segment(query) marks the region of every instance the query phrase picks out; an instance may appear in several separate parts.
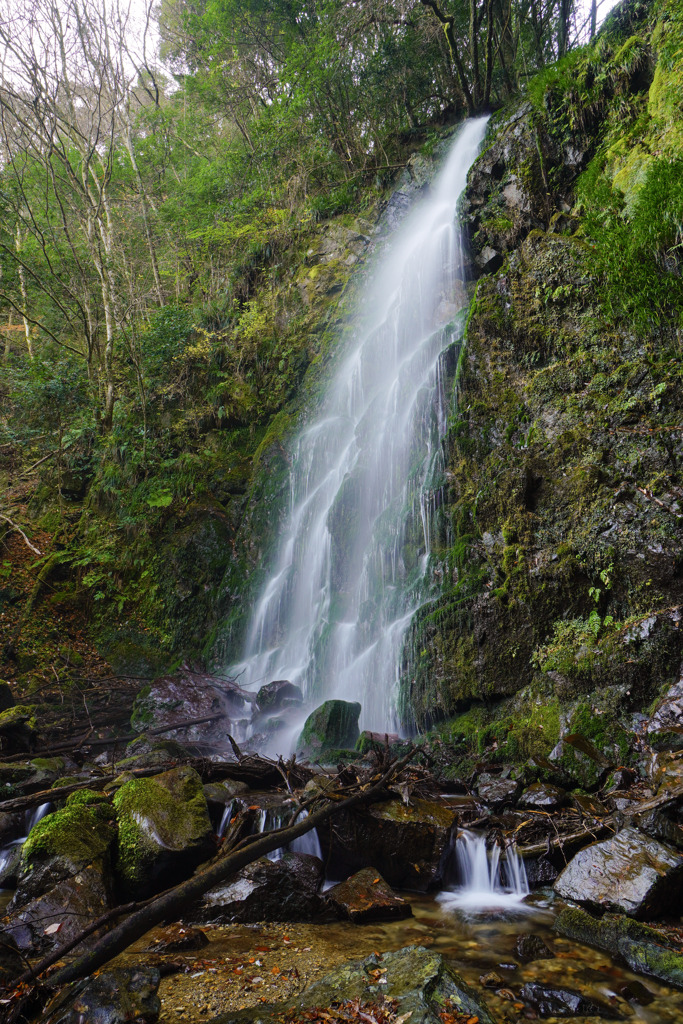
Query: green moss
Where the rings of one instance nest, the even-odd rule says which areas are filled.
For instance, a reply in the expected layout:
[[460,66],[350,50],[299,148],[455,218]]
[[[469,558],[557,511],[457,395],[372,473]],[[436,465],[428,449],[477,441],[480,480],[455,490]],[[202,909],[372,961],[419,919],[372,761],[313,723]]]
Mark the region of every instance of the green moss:
[[84,788],[68,795],[66,802],[67,807],[98,804],[109,802],[109,797],[105,793],[88,788]]
[[22,850],[22,863],[29,867],[33,864],[54,857],[63,857],[74,863],[87,864],[108,852],[116,833],[110,822],[110,810],[108,806],[100,803],[86,805],[76,803],[47,815],[34,826]]

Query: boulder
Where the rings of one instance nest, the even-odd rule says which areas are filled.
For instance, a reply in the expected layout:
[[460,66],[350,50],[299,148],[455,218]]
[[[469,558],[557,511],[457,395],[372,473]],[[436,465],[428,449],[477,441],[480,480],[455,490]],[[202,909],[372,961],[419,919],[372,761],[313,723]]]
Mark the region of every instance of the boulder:
[[419,946],[409,946],[383,955],[373,954],[364,960],[343,964],[314,983],[299,996],[282,1004],[266,1005],[223,1015],[212,1024],[249,1024],[253,1022],[292,1019],[308,1008],[324,1008],[349,1002],[349,1019],[358,1020],[358,1005],[380,1003],[384,1000],[392,1001],[392,1019],[417,1024],[442,1024],[443,1020],[456,1018],[460,1014],[477,1018],[479,1024],[494,1024],[494,1020],[481,1000],[439,953]]
[[93,871],[107,877],[103,882],[103,888],[108,888],[110,853],[116,836],[111,806],[107,803],[72,804],[45,816],[33,827],[22,849],[14,906],[20,906],[48,891],[63,880],[75,876],[88,866],[95,865]]
[[24,822],[24,816],[22,813],[10,812],[0,812],[0,848],[11,842],[24,836],[25,835]]
[[675,850],[644,835],[635,828],[627,827],[612,838],[592,844],[576,854],[554,883],[554,889],[561,897],[600,910],[616,911],[638,918],[651,917],[669,910],[676,905],[683,892],[683,857]]
[[286,853],[276,862],[265,857],[253,862],[240,871],[226,884],[210,890],[187,916],[194,922],[251,923],[262,921],[290,922],[315,920],[327,915],[327,907],[319,892],[324,876],[322,861],[308,854]]
[[528,787],[522,794],[518,802],[518,807],[549,811],[558,809],[566,804],[569,798],[565,790],[547,783],[537,782]]
[[[525,1002],[531,1004],[540,1017],[578,1017],[597,1016],[607,1019],[622,1019],[626,1014],[602,1001],[590,998],[577,991],[538,983],[527,983],[521,988],[520,997]],[[626,1013],[630,1014],[627,1006]]]
[[345,877],[364,868],[381,863],[384,878],[391,887],[425,891],[441,881],[444,862],[451,848],[452,831],[456,818],[453,808],[441,802],[413,798],[409,806],[397,799],[336,815],[333,830],[321,829],[319,835],[327,870],[334,877]]
[[[3,935],[9,935],[16,943],[19,949],[32,955],[48,953],[74,939],[83,929],[106,913],[113,906],[111,890],[101,862],[95,862],[77,873],[63,880],[36,898],[20,905],[13,901],[10,905],[7,918],[3,922]],[[101,933],[97,931],[75,949],[78,954],[93,944]]]
[[100,972],[60,991],[47,1006],[41,1019],[42,1024],[131,1024],[154,1024],[158,1019],[161,1005],[157,994],[160,978],[160,972],[153,968],[125,968],[121,967]]
[[572,795],[572,802],[575,808],[580,812],[583,817],[604,817],[609,813],[607,807],[595,796],[577,792]]
[[15,706],[15,700],[9,683],[3,680],[0,680],[0,712],[3,712]]
[[366,868],[328,890],[326,897],[340,916],[345,917],[356,923],[362,923],[378,920],[394,920],[413,916],[410,904],[395,893],[374,868]]
[[126,895],[139,896],[148,895],[182,879],[215,851],[213,832],[200,776],[191,767],[180,767],[147,779],[133,779],[124,783],[114,796],[119,831],[114,864],[117,880]]
[[[132,728],[139,733],[150,729],[178,725],[176,729],[164,731],[164,738],[208,750],[223,750],[228,745],[227,736],[231,729],[230,720],[245,717],[246,697],[237,686],[205,674],[183,669],[177,673],[156,679],[142,688],[135,699],[131,721]],[[214,715],[219,716],[213,721],[190,726],[181,725],[186,721]]]
[[307,718],[296,745],[298,755],[310,758],[318,758],[327,751],[343,749],[353,749],[359,737],[358,722],[361,710],[361,704],[337,700],[327,700]]
[[666,934],[623,915],[606,914],[598,919],[578,907],[566,907],[559,913],[554,926],[556,931],[563,936],[608,952],[613,957],[622,959],[633,971],[654,977],[667,985],[683,989],[683,955],[673,944]]
[[659,703],[646,725],[646,737],[651,747],[656,750],[665,750],[676,751],[683,750],[683,676],[669,690],[665,696]]
[[7,888],[16,888],[17,880],[21,863],[22,841],[17,840],[0,850],[0,889]]
[[298,705],[303,702],[303,695],[301,689],[296,685],[287,680],[275,680],[261,687],[257,692],[256,703],[261,712],[274,712],[294,703]]
[[14,705],[0,713],[0,756],[5,756],[27,752],[31,752],[36,746],[38,735],[36,727],[35,710],[35,705]]
[[476,791],[480,800],[496,810],[508,804],[514,803],[521,789],[519,781],[501,776],[492,775],[488,773],[482,773],[479,777],[476,787]]

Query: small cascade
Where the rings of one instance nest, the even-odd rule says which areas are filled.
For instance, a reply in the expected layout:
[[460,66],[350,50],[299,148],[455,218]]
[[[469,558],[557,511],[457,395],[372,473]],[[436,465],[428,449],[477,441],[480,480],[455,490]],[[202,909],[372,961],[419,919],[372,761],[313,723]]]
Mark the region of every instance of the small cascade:
[[471,912],[524,911],[528,909],[522,902],[530,892],[523,859],[519,857],[515,844],[508,845],[503,858],[498,844],[487,850],[485,835],[463,831],[458,834],[455,848],[457,875],[457,884],[439,895],[437,899],[447,910],[460,909]]
[[[393,732],[398,729],[397,700],[405,635],[416,610],[436,595],[440,582],[435,526],[442,501],[445,465],[442,444],[449,420],[449,354],[461,343],[467,293],[457,203],[484,136],[487,118],[468,120],[456,135],[440,174],[386,246],[359,306],[356,337],[349,339],[320,407],[308,417],[291,457],[290,506],[264,588],[254,606],[242,659],[229,672],[249,691],[272,679],[287,679],[300,686],[308,701],[337,697],[362,703],[361,728]],[[261,747],[282,753],[289,736],[284,733]]]
[[0,889],[2,885],[2,879],[10,868],[9,874],[13,875],[18,864],[18,859],[21,848],[26,841],[32,830],[38,822],[48,814],[52,807],[51,802],[45,802],[35,808],[29,809],[24,814],[24,834],[8,842],[0,851]]

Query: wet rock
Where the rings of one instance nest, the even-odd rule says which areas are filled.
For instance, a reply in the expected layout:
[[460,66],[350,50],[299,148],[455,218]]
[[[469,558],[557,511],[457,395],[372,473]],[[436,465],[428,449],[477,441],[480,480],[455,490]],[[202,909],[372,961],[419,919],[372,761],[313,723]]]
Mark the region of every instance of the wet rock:
[[654,977],[668,985],[683,989],[683,954],[672,946],[666,934],[623,915],[607,914],[598,919],[578,907],[567,907],[562,910],[555,922],[555,930],[563,936],[598,948],[607,952],[612,956],[624,960],[630,968],[636,972]]
[[616,992],[624,999],[631,1001],[643,1006],[647,1005],[653,1001],[654,995],[640,982],[633,980],[616,985]]
[[[227,735],[230,731],[230,719],[244,717],[246,698],[239,687],[205,674],[184,669],[175,674],[161,677],[142,688],[135,700],[131,721],[132,728],[138,732],[179,724],[177,729],[164,731],[165,738],[205,750],[224,750],[228,743]],[[213,721],[185,727],[182,722],[213,715],[222,716]]]
[[297,743],[297,751],[300,755],[311,758],[318,758],[326,751],[354,748],[359,736],[358,721],[361,709],[361,704],[337,700],[328,700],[316,709],[307,719]]
[[0,985],[11,981],[23,973],[25,966],[25,960],[21,957],[16,944],[12,937],[6,934],[0,934]]
[[676,751],[683,750],[683,677],[672,686],[664,698],[657,706],[646,726],[646,736],[651,747],[656,750],[665,750]]
[[319,892],[324,875],[322,862],[317,858],[306,854],[286,853],[277,861],[261,858],[239,871],[229,883],[211,890],[187,916],[194,922],[251,923],[259,921],[311,921],[329,915],[328,907]]
[[16,887],[21,861],[22,841],[16,841],[0,850],[0,889]]
[[[33,955],[46,953],[74,939],[82,930],[109,910],[113,904],[107,877],[101,862],[95,862],[77,873],[61,881],[52,888],[36,898],[21,904],[11,902],[7,918],[3,922],[3,933],[12,936],[21,952],[29,952]],[[81,952],[97,940],[99,933],[95,933],[75,950]]]
[[104,971],[64,989],[48,1004],[41,1019],[44,1024],[136,1024],[153,1024],[159,1019],[160,1001],[157,995],[160,977],[159,971],[152,968],[118,968]]
[[527,876],[527,880],[531,889],[551,884],[557,877],[559,873],[559,868],[546,856],[541,857],[525,858],[524,863]]
[[200,777],[191,767],[182,767],[145,779],[134,779],[124,783],[114,796],[119,831],[114,865],[118,881],[126,895],[138,896],[148,895],[182,879],[215,851],[213,832]]
[[151,952],[162,953],[172,953],[197,950],[204,948],[209,944],[209,940],[204,932],[199,928],[188,925],[173,924],[156,933],[147,950]]
[[0,848],[25,834],[24,829],[24,815],[20,813],[0,812]]
[[596,796],[580,793],[574,793],[572,796],[572,802],[574,806],[583,816],[590,817],[601,817],[605,816],[609,813],[607,808]]
[[479,799],[495,809],[514,803],[519,793],[521,787],[519,781],[499,776],[483,773],[479,777],[476,787],[476,791]]
[[320,837],[325,862],[332,877],[344,877],[377,863],[381,864],[383,876],[392,887],[425,891],[441,879],[442,865],[451,848],[451,831],[455,821],[455,811],[446,804],[414,798],[408,807],[400,800],[392,800],[338,815],[331,830],[321,830]]
[[604,1002],[590,998],[575,990],[553,987],[536,983],[527,983],[522,988],[520,994],[521,999],[533,1006],[541,1017],[561,1016],[559,1017],[600,1016],[606,1019],[622,1019],[624,1015],[621,1011]]
[[504,979],[495,972],[490,972],[479,977],[480,984],[484,987],[494,989],[498,988],[504,984]]
[[540,937],[532,934],[519,935],[516,941],[516,953],[521,960],[526,963],[538,960],[553,958],[555,955]]
[[298,997],[283,1003],[224,1014],[215,1020],[213,1024],[247,1024],[288,1018],[298,1011],[356,1000],[375,1002],[384,998],[396,1001],[395,1017],[411,1024],[442,1024],[441,1014],[446,1010],[452,1014],[462,1013],[478,1018],[479,1024],[495,1024],[484,1003],[469,987],[440,954],[419,946],[410,946],[381,956],[374,954],[364,960],[344,964],[314,983]]
[[[19,906],[44,893],[63,880],[76,875],[89,865],[95,865],[93,870],[102,876],[109,875],[110,853],[117,833],[112,821],[112,809],[108,804],[84,804],[69,805],[42,818],[33,828],[22,848],[14,905]],[[110,885],[108,879],[102,882],[105,889]]]
[[300,704],[304,701],[301,689],[296,685],[287,680],[276,680],[261,687],[257,693],[256,704],[261,712],[273,712],[293,703]]
[[627,827],[612,838],[591,845],[582,849],[562,872],[554,884],[555,891],[564,898],[599,909],[615,911],[642,918],[665,912],[680,899],[683,888],[683,859],[678,852],[644,835],[632,827]]
[[627,791],[637,779],[637,774],[633,769],[629,768],[620,767],[610,773],[603,787],[602,791],[603,795],[612,795],[619,791]]
[[409,903],[395,893],[374,868],[366,868],[331,888],[326,894],[326,898],[339,914],[358,924],[378,920],[396,920],[412,916],[412,911]]
[[208,804],[227,805],[237,797],[245,794],[249,792],[249,787],[246,783],[239,781],[226,780],[216,783],[208,783],[203,786],[203,792]]
[[548,783],[539,782],[531,785],[523,792],[518,802],[518,807],[536,809],[547,811],[558,809],[566,804],[569,798],[566,791]]
[[683,852],[683,825],[671,820],[661,809],[653,809],[633,815],[633,824],[642,832],[651,837],[677,849]]
[[116,763],[117,770],[130,771],[136,768],[158,767],[171,766],[180,762],[185,762],[193,756],[191,750],[174,740],[160,738],[144,734],[127,745],[124,758]]

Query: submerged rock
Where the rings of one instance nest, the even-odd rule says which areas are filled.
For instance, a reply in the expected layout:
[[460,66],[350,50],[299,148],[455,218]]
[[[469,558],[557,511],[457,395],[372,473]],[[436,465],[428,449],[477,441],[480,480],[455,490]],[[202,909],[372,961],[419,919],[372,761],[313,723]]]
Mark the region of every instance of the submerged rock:
[[383,876],[392,887],[424,891],[438,883],[441,878],[442,864],[451,847],[452,831],[456,818],[454,809],[442,803],[414,798],[408,807],[399,799],[384,802],[338,815],[331,830],[320,830],[320,839],[329,873],[337,877],[343,877],[375,864],[381,864]]
[[366,868],[331,888],[326,894],[326,898],[339,914],[357,923],[379,920],[394,920],[413,916],[410,904],[395,893],[374,868]]
[[160,1010],[160,1001],[157,995],[160,977],[159,971],[152,968],[118,968],[106,970],[62,990],[47,1006],[41,1019],[44,1024],[133,1024],[153,1024],[158,1018]]
[[683,891],[683,857],[676,851],[644,835],[630,826],[611,838],[585,847],[573,858],[554,883],[554,889],[562,897],[597,909],[615,911],[642,918],[662,913],[677,905]]
[[187,916],[194,922],[241,923],[252,923],[260,921],[275,921],[288,922],[316,920],[329,914],[326,903],[319,893],[324,875],[322,862],[318,858],[305,854],[285,853],[279,861],[272,861],[264,857],[248,865],[240,871],[226,884],[210,890]]
[[303,756],[315,758],[327,751],[343,749],[353,749],[359,737],[358,723],[361,707],[360,703],[338,700],[330,700],[325,702],[308,717],[296,745],[298,753]]
[[462,1013],[478,1019],[478,1024],[495,1024],[484,1004],[439,953],[417,946],[409,946],[382,956],[374,954],[363,960],[342,965],[312,985],[298,997],[281,1004],[273,1004],[225,1014],[214,1020],[213,1024],[248,1024],[283,1019],[309,1007],[326,1007],[347,1001],[380,1002],[384,999],[395,1000],[396,1018],[410,1024],[442,1024],[444,1013],[454,1014]]
[[523,1000],[531,1004],[541,1017],[575,1017],[598,1016],[607,1019],[621,1019],[625,1016],[621,1011],[600,1000],[590,998],[577,991],[535,983],[527,983],[522,987],[520,995]]
[[168,926],[157,932],[147,949],[152,952],[161,953],[172,953],[199,950],[209,945],[209,940],[204,932],[200,928],[176,923]]
[[516,951],[519,958],[524,962],[530,962],[538,960],[553,958],[555,955],[540,937],[532,934],[525,934],[518,936],[516,943]]
[[595,918],[583,909],[568,906],[558,915],[554,926],[556,931],[563,936],[604,950],[614,957],[623,959],[630,968],[636,972],[654,977],[668,985],[683,989],[683,953],[672,947],[667,936],[662,932],[622,915],[607,914],[600,918]]
[[185,877],[215,850],[212,828],[200,777],[191,767],[182,767],[145,779],[134,779],[124,783],[114,797],[119,829],[115,860],[117,880],[126,894],[137,896],[147,895]]

